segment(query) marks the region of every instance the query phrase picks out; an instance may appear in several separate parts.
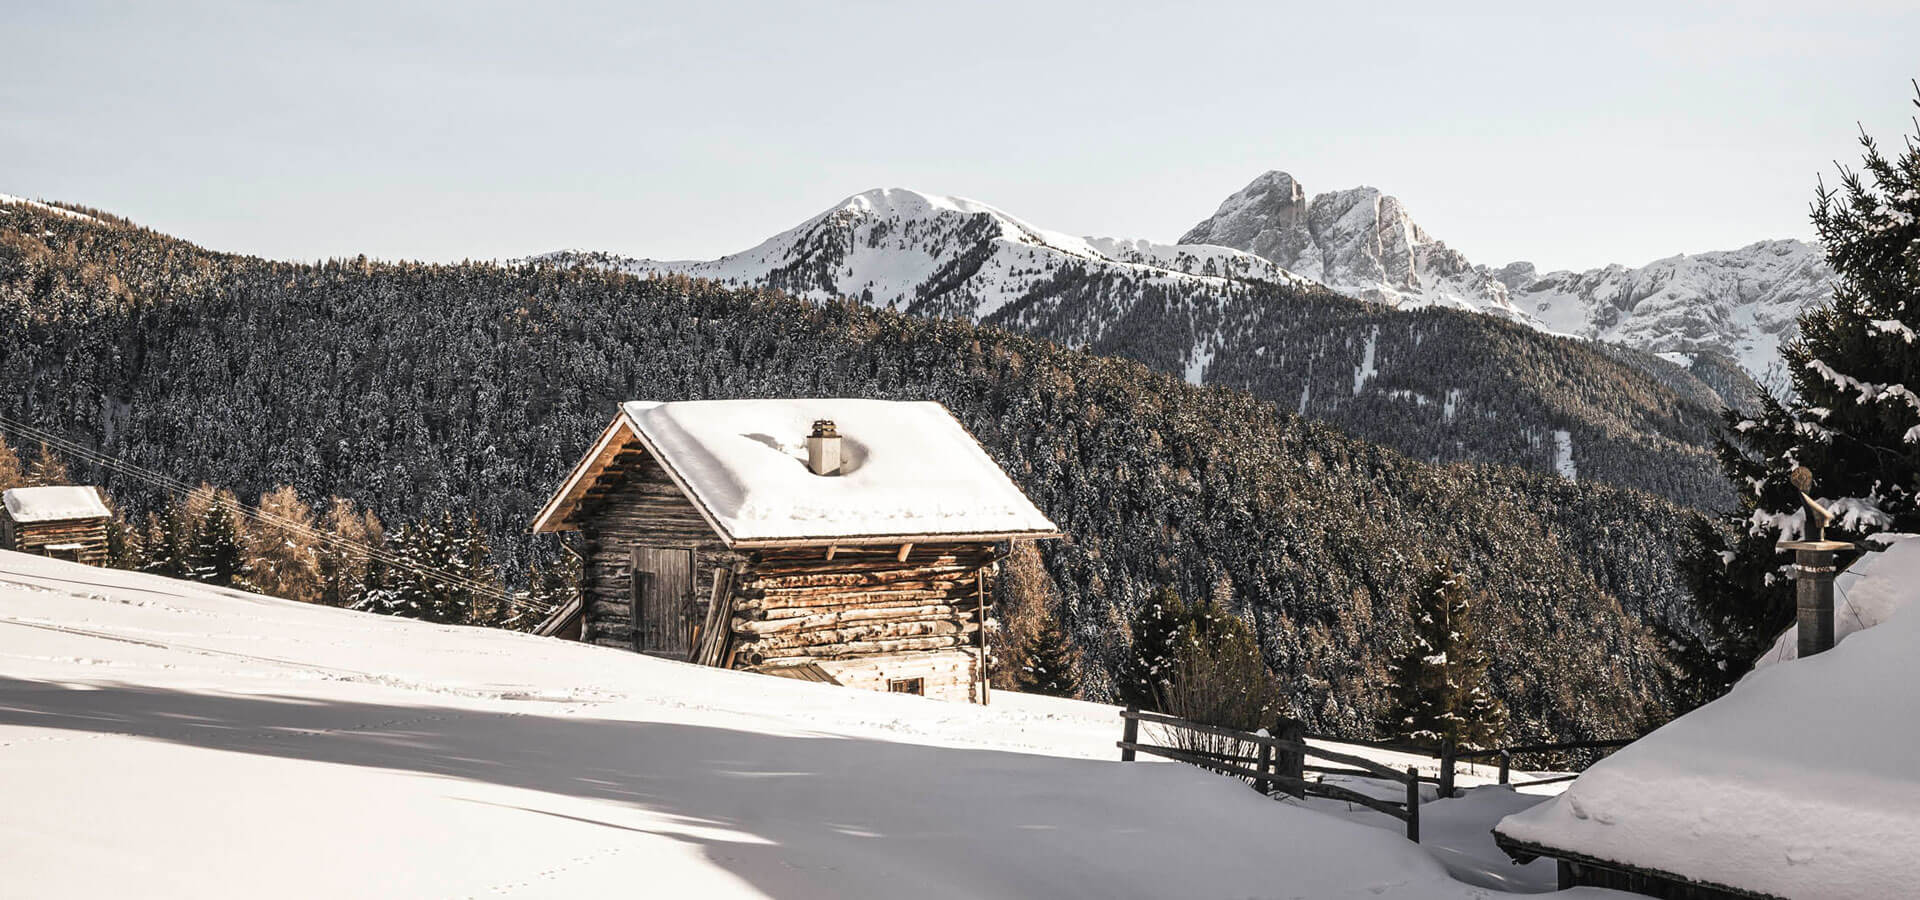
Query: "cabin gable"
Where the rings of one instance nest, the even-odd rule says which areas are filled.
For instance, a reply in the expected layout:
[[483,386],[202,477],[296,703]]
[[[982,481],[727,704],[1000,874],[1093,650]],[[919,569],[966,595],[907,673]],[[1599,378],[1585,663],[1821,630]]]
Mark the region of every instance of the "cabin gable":
[[664,633],[679,623],[641,617],[642,630],[636,632],[635,599],[654,584],[636,587],[636,565],[644,570],[657,555],[637,551],[681,551],[689,555],[686,614],[697,623],[713,588],[715,569],[730,569],[739,556],[728,548],[649,451],[633,441],[622,445],[595,478],[569,519],[580,533],[582,557],[580,639],[592,643],[685,658],[687,648],[679,641],[645,643],[641,638]]

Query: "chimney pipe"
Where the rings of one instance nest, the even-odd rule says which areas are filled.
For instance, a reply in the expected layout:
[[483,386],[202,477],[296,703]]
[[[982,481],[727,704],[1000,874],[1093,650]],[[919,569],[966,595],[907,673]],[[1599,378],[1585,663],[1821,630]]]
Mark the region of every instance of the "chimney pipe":
[[1805,467],[1797,467],[1788,478],[1801,495],[1806,508],[1807,540],[1780,542],[1777,549],[1795,551],[1793,577],[1796,582],[1797,640],[1797,657],[1802,659],[1831,649],[1835,642],[1834,603],[1834,580],[1838,571],[1835,561],[1836,551],[1855,549],[1851,543],[1826,540],[1825,530],[1833,515],[1807,493],[1812,488],[1813,474]]
[[835,423],[830,419],[814,420],[812,434],[807,438],[808,466],[813,474],[823,476],[836,476],[840,474],[842,465],[841,442]]
[[[1798,635],[1797,654],[1800,659],[1832,649],[1835,641],[1834,608],[1835,550],[1821,548],[1796,548],[1796,559],[1793,569],[1796,586],[1797,630]],[[1807,543],[1831,543],[1823,541]]]

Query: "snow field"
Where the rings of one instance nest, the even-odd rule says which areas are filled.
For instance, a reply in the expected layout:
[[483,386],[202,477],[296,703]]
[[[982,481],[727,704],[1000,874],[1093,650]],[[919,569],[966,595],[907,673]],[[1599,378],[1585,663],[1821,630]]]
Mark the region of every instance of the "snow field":
[[1486,897],[1486,892],[1452,880],[1432,857],[1390,832],[1259,797],[1239,783],[1180,765],[1113,762],[1119,721],[1108,706],[1003,694],[988,709],[716,670],[524,635],[383,618],[0,551],[0,891],[5,896],[573,896],[614,891],[718,897]]

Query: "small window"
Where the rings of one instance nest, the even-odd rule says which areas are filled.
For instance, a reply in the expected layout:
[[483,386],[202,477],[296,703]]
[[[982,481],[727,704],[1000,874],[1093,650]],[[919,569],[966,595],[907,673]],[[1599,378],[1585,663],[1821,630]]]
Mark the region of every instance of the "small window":
[[911,678],[909,679],[893,679],[888,682],[888,688],[889,692],[910,694],[924,696],[924,678]]

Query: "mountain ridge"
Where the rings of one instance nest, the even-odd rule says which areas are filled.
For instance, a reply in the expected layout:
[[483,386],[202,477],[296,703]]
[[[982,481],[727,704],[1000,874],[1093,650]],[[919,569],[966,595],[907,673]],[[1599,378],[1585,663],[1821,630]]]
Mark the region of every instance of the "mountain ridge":
[[[840,297],[911,314],[1001,326],[1077,349],[1135,359],[1194,383],[1232,386],[1428,461],[1485,461],[1516,464],[1549,473],[1582,472],[1706,509],[1731,501],[1708,450],[1720,405],[1739,404],[1747,392],[1736,375],[1712,383],[1632,350],[1598,351],[1537,330],[1508,331],[1460,302],[1433,314],[1343,296],[1258,254],[1221,246],[1071,236],[1041,228],[987,204],[900,189],[876,189],[856,194],[745,251],[706,261],[661,261],[573,251],[544,254],[533,261],[595,267],[641,275],[699,277],[734,286],[770,288],[822,303]],[[1388,373],[1340,384],[1347,368]],[[1432,241],[1408,221],[1403,235],[1423,247]]]

